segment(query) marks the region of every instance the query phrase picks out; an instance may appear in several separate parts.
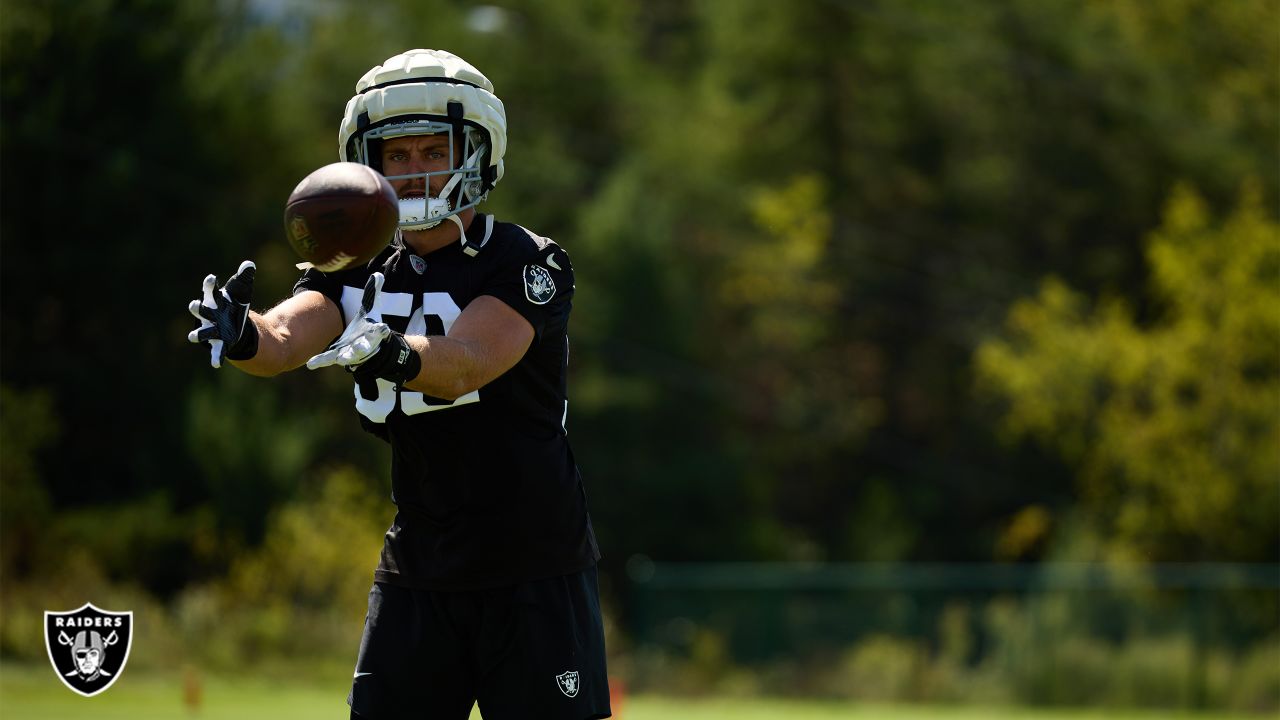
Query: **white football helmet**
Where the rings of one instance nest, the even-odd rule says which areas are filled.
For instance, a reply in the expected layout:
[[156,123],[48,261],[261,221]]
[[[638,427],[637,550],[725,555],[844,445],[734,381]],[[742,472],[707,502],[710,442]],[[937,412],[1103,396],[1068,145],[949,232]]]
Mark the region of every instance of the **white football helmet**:
[[[434,227],[447,217],[462,225],[455,215],[480,203],[503,175],[503,158],[506,147],[506,117],[502,102],[494,95],[491,81],[463,59],[443,50],[413,49],[390,58],[367,72],[356,84],[356,93],[347,103],[339,135],[340,160],[365,164],[381,172],[380,141],[406,135],[449,134],[451,166],[447,171],[388,177],[392,179],[422,178],[428,185],[431,174],[450,176],[438,197],[400,199],[400,229],[419,230]],[[470,249],[463,233],[464,249]]]

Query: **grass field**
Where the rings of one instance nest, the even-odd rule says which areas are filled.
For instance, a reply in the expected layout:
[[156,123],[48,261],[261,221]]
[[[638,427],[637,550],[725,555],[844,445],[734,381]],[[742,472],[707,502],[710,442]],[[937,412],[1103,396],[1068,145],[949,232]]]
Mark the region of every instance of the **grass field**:
[[[95,698],[84,698],[66,689],[47,667],[0,665],[0,720],[80,720],[152,719],[249,720],[260,717],[275,720],[318,720],[322,718],[349,718],[341,683],[322,686],[315,683],[221,678],[202,682],[200,710],[194,714],[184,705],[182,681],[179,677],[125,673],[113,687]],[[642,695],[627,697],[614,715],[621,720],[960,720],[1153,720],[1174,717],[1201,720],[1255,720],[1257,716],[1212,713],[1171,715],[1168,711],[1038,709],[985,707],[877,706],[854,703],[793,700],[733,699],[686,699]],[[481,716],[473,711],[473,720]]]

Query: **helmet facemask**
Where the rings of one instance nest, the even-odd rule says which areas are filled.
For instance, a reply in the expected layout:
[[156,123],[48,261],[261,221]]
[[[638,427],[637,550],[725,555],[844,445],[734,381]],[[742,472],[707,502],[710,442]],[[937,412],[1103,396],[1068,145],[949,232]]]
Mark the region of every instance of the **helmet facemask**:
[[[420,116],[412,119],[402,119],[370,128],[362,132],[354,144],[355,160],[382,173],[381,146],[384,141],[399,137],[429,135],[444,135],[448,137],[449,169],[429,172],[386,176],[391,181],[422,179],[426,190],[426,197],[399,198],[400,229],[408,231],[426,230],[435,227],[441,222],[477,205],[484,200],[487,192],[484,170],[488,164],[490,146],[486,131],[467,122],[431,116]],[[446,183],[436,197],[431,194],[431,178],[446,175]]]

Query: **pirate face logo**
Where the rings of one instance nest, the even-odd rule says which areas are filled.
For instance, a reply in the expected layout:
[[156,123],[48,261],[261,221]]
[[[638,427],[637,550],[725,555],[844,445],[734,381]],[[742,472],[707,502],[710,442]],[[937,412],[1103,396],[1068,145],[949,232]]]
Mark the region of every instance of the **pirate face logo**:
[[526,297],[532,304],[543,305],[550,301],[555,295],[556,288],[553,278],[547,270],[537,265],[526,265],[523,273]]
[[579,688],[579,675],[578,671],[569,671],[556,676],[561,692],[568,697],[574,697],[578,694]]
[[117,680],[125,665],[131,646],[132,612],[118,612],[105,611],[87,603],[77,610],[64,612],[45,612],[45,632],[46,648],[55,671],[68,688],[87,697],[103,692]]
[[[88,681],[95,681],[104,675],[101,666],[103,659],[103,652],[106,646],[117,644],[119,635],[114,631],[104,640],[99,631],[78,631],[72,644],[72,652],[79,676]],[[66,636],[64,632],[60,636],[60,642],[65,642]]]

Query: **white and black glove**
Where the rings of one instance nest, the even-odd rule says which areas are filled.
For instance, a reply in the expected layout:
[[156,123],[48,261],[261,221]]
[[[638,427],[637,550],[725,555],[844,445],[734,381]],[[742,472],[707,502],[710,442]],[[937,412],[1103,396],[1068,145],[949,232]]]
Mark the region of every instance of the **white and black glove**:
[[384,282],[384,274],[375,272],[367,279],[359,309],[354,318],[337,340],[325,351],[310,358],[306,365],[312,370],[336,364],[352,372],[362,397],[367,400],[376,400],[378,393],[376,380],[382,378],[400,386],[416,377],[421,370],[421,358],[409,345],[402,334],[391,330],[387,324],[372,320],[369,316]]
[[202,299],[190,301],[189,310],[193,316],[201,322],[201,326],[188,334],[188,340],[193,343],[207,343],[211,349],[211,367],[219,368],[224,359],[239,360],[251,359],[257,353],[259,340],[258,328],[249,318],[249,308],[256,268],[254,262],[246,260],[222,288],[215,290],[218,278],[211,274],[204,279],[202,287]]

